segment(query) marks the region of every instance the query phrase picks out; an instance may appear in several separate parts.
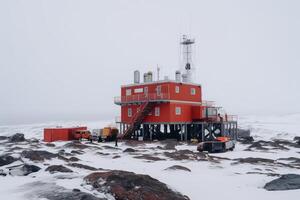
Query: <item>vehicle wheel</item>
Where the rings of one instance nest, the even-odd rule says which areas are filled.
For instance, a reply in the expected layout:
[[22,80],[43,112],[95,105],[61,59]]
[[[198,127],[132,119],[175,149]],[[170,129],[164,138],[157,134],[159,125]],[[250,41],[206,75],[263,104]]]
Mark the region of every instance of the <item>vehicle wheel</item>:
[[228,150],[233,151],[235,147],[235,144],[233,147]]

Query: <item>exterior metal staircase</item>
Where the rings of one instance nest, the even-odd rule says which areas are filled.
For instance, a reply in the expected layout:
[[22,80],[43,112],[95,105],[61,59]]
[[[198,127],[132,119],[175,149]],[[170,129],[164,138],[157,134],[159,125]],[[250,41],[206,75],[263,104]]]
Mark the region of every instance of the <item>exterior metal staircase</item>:
[[139,107],[139,111],[135,113],[135,114],[132,118],[132,120],[129,127],[128,128],[124,133],[125,134],[120,135],[120,138],[123,139],[129,139],[134,131],[139,128],[139,127],[144,119],[152,110],[155,104],[155,103],[147,101]]

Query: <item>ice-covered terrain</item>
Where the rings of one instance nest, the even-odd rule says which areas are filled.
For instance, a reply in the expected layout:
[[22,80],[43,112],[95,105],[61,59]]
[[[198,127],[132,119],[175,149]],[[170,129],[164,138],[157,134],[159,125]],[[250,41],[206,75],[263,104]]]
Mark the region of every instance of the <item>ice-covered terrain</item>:
[[[293,138],[300,135],[300,114],[279,116],[241,116],[238,122],[242,128],[249,128],[254,139],[252,143],[237,143],[235,150],[224,153],[206,155],[197,153],[195,145],[182,143],[154,142],[141,143],[119,142],[118,148],[114,148],[114,143],[99,143],[91,144],[84,142],[84,147],[73,145],[69,142],[54,142],[52,146],[42,142],[43,128],[57,126],[87,125],[90,129],[103,127],[109,122],[85,122],[51,123],[13,126],[0,126],[0,136],[9,136],[19,132],[24,133],[26,139],[36,138],[40,141],[30,141],[15,143],[9,143],[6,139],[0,140],[0,155],[10,154],[16,158],[21,158],[10,164],[0,167],[3,172],[7,172],[9,167],[24,163],[41,167],[40,171],[24,176],[12,175],[0,176],[0,189],[1,199],[46,199],[40,194],[71,189],[75,188],[99,198],[114,199],[112,195],[98,191],[84,181],[84,177],[92,173],[92,170],[75,167],[71,163],[77,163],[96,168],[101,171],[110,170],[121,170],[133,172],[139,174],[146,174],[168,185],[168,187],[194,200],[206,198],[215,199],[270,199],[274,200],[289,199],[299,199],[300,190],[268,191],[263,188],[265,184],[283,174],[300,174],[300,164],[289,158],[300,158],[300,148],[294,144]],[[20,155],[24,150],[43,150],[63,156],[41,161],[35,161]],[[68,173],[50,173],[44,169],[52,165],[63,165],[74,172]],[[190,171],[180,169],[165,170],[175,164],[186,168]],[[285,142],[276,141],[279,139]],[[246,158],[256,158],[251,160]]]

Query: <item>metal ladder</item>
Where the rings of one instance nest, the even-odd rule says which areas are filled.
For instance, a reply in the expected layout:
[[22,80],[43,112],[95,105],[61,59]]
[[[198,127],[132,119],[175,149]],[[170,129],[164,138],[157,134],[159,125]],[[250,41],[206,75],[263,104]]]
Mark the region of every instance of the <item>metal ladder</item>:
[[120,139],[129,139],[134,131],[138,128],[146,116],[150,113],[154,106],[154,103],[148,101],[146,102],[140,106],[140,110],[137,112],[135,114],[132,118],[132,120],[129,127],[120,137]]

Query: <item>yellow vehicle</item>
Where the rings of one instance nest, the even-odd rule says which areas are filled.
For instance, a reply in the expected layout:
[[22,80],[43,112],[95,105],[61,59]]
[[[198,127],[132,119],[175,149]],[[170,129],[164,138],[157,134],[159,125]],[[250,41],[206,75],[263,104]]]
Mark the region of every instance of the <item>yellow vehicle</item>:
[[115,140],[117,136],[119,131],[118,130],[117,128],[111,127],[104,127],[101,132],[102,132],[101,134],[101,138],[106,141],[111,141]]

